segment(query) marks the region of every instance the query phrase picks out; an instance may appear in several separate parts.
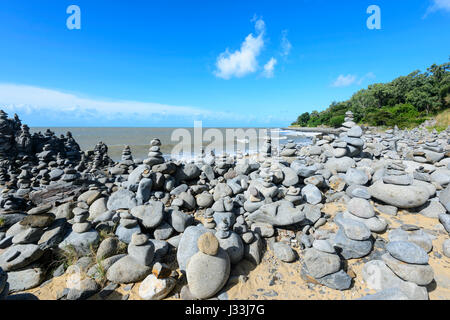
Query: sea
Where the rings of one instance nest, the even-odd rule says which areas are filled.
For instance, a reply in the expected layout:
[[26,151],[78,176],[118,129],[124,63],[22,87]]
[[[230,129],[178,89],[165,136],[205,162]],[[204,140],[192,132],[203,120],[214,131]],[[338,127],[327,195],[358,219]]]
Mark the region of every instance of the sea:
[[[191,137],[190,143],[194,151],[194,137],[199,131],[194,132],[194,128],[178,128],[154,127],[145,128],[139,127],[132,128],[118,127],[54,127],[46,128],[38,127],[34,127],[29,129],[31,133],[40,132],[44,133],[48,129],[54,132],[57,136],[64,135],[69,131],[80,146],[83,151],[92,150],[97,143],[101,141],[108,146],[108,155],[115,161],[120,161],[124,146],[129,145],[134,159],[143,159],[147,158],[151,140],[157,138],[161,140],[161,152],[167,157],[172,154],[173,147],[180,144],[179,132],[185,133],[183,136]],[[262,133],[272,137],[272,145],[276,139],[280,145],[287,143],[288,140],[292,140],[296,143],[303,145],[307,145],[311,144],[313,137],[319,133],[304,133],[292,130],[287,130],[280,128],[242,128],[242,130],[255,129],[256,135],[259,144],[262,139]],[[242,152],[250,154],[258,152],[251,147],[256,145],[254,143],[255,138],[244,136],[226,136],[230,129],[235,130],[241,128],[201,128],[200,137],[204,137],[202,143],[205,148],[212,140],[205,140],[209,134],[222,135],[222,139],[224,144],[223,150],[226,150],[226,143],[230,143],[232,139],[235,144],[245,148],[235,147]],[[193,151],[189,156],[196,156]],[[230,154],[234,152],[226,152]]]

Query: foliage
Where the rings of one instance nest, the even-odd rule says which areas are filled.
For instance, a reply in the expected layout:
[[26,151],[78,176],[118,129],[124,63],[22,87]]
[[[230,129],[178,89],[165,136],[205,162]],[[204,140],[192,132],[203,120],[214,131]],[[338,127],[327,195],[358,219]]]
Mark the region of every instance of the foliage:
[[419,124],[425,120],[427,116],[434,115],[450,107],[450,62],[439,65],[434,64],[428,68],[426,72],[415,71],[406,76],[401,76],[386,84],[380,83],[373,84],[355,93],[349,100],[342,102],[334,102],[325,110],[321,112],[315,111],[301,114],[293,125],[314,127],[323,125],[337,127],[347,111],[351,110],[354,114],[354,120],[358,123],[363,122],[375,126],[388,126],[411,127]]

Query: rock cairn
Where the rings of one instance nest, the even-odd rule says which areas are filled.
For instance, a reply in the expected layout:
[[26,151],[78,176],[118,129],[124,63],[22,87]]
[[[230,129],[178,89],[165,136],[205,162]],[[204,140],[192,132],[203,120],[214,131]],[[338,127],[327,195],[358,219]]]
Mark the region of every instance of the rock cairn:
[[[353,284],[352,278],[363,279],[377,294],[362,299],[396,298],[409,299],[428,299],[427,287],[434,280],[441,281],[429,260],[439,255],[445,258],[449,255],[450,209],[450,129],[439,133],[417,128],[410,130],[394,129],[379,133],[371,128],[363,130],[354,122],[353,113],[347,113],[340,135],[328,134],[307,146],[299,146],[289,140],[280,150],[281,157],[273,157],[272,142],[269,136],[265,141],[260,159],[248,159],[240,152],[235,156],[205,152],[191,161],[173,160],[162,156],[160,139],[151,140],[148,158],[141,162],[133,159],[129,148],[124,148],[121,161],[115,162],[109,158],[107,146],[100,141],[93,150],[82,152],[70,133],[57,137],[51,130],[30,134],[29,128],[16,117],[9,120],[5,112],[0,112],[0,266],[0,298],[17,290],[17,271],[21,275],[23,290],[34,288],[50,275],[45,273],[59,252],[75,250],[80,257],[75,266],[94,279],[82,280],[81,289],[68,288],[57,297],[68,299],[85,299],[97,293],[104,298],[120,284],[142,282],[138,291],[142,299],[163,299],[173,291],[176,284],[185,285],[179,294],[182,298],[205,299],[225,297],[224,290],[235,281],[243,259],[257,265],[266,260],[267,249],[271,254],[268,259],[280,263],[302,262],[302,277],[308,284],[325,286],[333,290],[349,290]],[[404,223],[396,229],[387,215],[399,222],[407,214],[418,214],[434,220],[436,230]],[[363,259],[364,270],[353,275],[345,260]],[[75,268],[65,269],[63,263],[53,274],[60,275]],[[433,239],[444,236],[441,247],[433,247]],[[339,205],[339,212],[328,213],[328,205]],[[109,283],[103,288],[96,283],[106,279]],[[91,247],[96,251],[97,262],[91,255]],[[12,289],[6,289],[5,273]],[[387,233],[388,242],[378,236]],[[177,269],[184,275],[174,274]]]

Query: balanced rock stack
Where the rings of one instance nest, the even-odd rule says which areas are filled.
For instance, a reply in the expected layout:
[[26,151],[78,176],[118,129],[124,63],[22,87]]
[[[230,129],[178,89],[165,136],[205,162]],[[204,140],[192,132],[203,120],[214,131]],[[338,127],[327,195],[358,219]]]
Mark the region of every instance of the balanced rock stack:
[[301,273],[302,277],[308,282],[318,283],[336,290],[345,290],[350,288],[352,280],[350,276],[342,269],[342,261],[331,244],[328,240],[315,240],[313,243],[313,247],[306,250],[304,258],[304,262]]
[[265,136],[267,137],[264,137],[265,141],[262,147],[261,154],[264,158],[267,158],[272,156],[272,152],[271,139],[269,136]]
[[368,229],[372,232],[381,233],[385,231],[387,227],[387,222],[383,219],[377,216],[373,207],[368,200],[354,197],[348,202],[347,209],[343,214],[343,218],[352,219],[365,224]]
[[384,168],[374,173],[374,180],[377,175],[382,177],[369,187],[369,192],[372,197],[385,203],[400,208],[406,209],[419,207],[426,203],[431,195],[435,193],[430,189],[429,184],[414,179],[412,175],[405,172],[405,166],[401,163],[390,163],[385,170]]
[[8,119],[7,114],[2,110],[0,110],[0,154],[2,157],[7,156],[8,151],[12,149],[14,141],[14,124],[12,120]]
[[120,217],[119,226],[117,227],[116,234],[120,241],[121,241],[128,244],[131,242],[133,234],[142,232],[141,231],[141,230],[137,220],[134,216],[127,211],[125,210],[119,210],[118,213]]
[[142,281],[150,274],[152,270],[151,266],[155,256],[155,245],[149,240],[148,236],[139,232],[137,232],[132,235],[130,243],[128,246],[128,255],[127,255],[119,260],[110,267],[107,272],[107,279],[115,283],[132,283]]
[[280,156],[285,157],[294,157],[296,153],[297,149],[296,150],[296,145],[293,140],[289,140],[286,142],[288,142],[283,148],[281,151]]
[[340,212],[333,221],[340,227],[333,239],[334,247],[337,247],[341,249],[341,255],[346,259],[354,259],[363,257],[367,255],[371,252],[373,245],[373,238],[370,229],[364,224],[353,219],[344,218]]
[[439,220],[442,224],[443,225],[445,230],[450,234],[450,184],[447,188],[439,193],[439,199],[441,203],[445,208],[446,209],[446,213],[442,213],[438,215]]
[[8,280],[8,275],[0,266],[0,300],[5,300],[9,293],[9,284],[7,280]]
[[98,232],[92,228],[91,222],[87,221],[89,216],[88,207],[86,203],[82,202],[78,202],[78,206],[74,208],[72,212],[74,217],[73,219],[72,230],[68,236],[59,244],[59,248],[63,250],[69,250],[72,248],[80,254],[86,254],[90,252],[91,246],[98,244],[100,238]]
[[225,250],[228,254],[230,259],[231,264],[236,264],[241,261],[244,256],[244,246],[240,236],[235,232],[230,230],[230,225],[227,220],[228,219],[224,219],[218,224],[217,229],[216,236],[219,242],[220,247]]
[[382,260],[372,260],[365,264],[362,272],[363,278],[370,288],[379,291],[388,290],[392,288],[397,288],[410,299],[415,300],[428,300],[428,292],[426,286],[432,282],[434,277],[434,271],[428,263],[429,258],[425,250],[419,246],[411,242],[405,241],[395,241],[389,242],[386,246],[387,253],[382,256]]
[[153,139],[150,143],[150,147],[148,155],[148,158],[144,160],[144,164],[151,166],[152,166],[164,163],[164,159],[161,152],[160,153],[161,141],[158,139]]
[[221,290],[226,283],[229,277],[231,267],[230,264],[230,259],[226,251],[220,247],[219,242],[215,236],[211,233],[207,232],[202,235],[198,238],[197,245],[199,251],[190,258],[187,266],[186,273],[189,290],[196,299],[207,299],[212,297]]

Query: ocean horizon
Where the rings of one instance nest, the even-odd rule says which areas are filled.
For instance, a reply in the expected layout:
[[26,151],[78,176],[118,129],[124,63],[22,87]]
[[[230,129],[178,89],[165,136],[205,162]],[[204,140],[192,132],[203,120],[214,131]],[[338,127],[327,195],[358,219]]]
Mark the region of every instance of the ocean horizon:
[[[162,144],[161,151],[164,156],[169,156],[172,150],[181,140],[172,140],[172,135],[176,129],[186,129],[194,137],[194,128],[190,127],[179,128],[177,127],[30,127],[30,134],[41,132],[42,134],[48,129],[54,132],[57,136],[64,135],[70,131],[73,137],[80,146],[81,150],[85,151],[93,149],[97,143],[102,142],[108,146],[108,155],[115,161],[120,161],[123,149],[127,144],[130,148],[134,159],[146,159],[150,146],[150,141],[155,138],[160,139]],[[207,129],[218,129],[226,138],[226,129],[254,129],[258,132],[261,130],[268,130],[272,136],[278,137],[280,144],[286,143],[288,140],[292,140],[296,143],[307,145],[311,143],[314,133],[303,133],[292,130],[284,130],[278,127],[268,127],[264,128],[260,127],[202,127],[203,135]],[[245,137],[237,137],[236,141],[241,142],[245,142],[245,150],[240,151],[251,154],[257,152],[257,150],[250,149],[251,142]],[[203,141],[203,146],[206,147],[211,141]],[[224,141],[224,145],[229,142],[231,141]],[[189,156],[195,156],[194,152]]]

